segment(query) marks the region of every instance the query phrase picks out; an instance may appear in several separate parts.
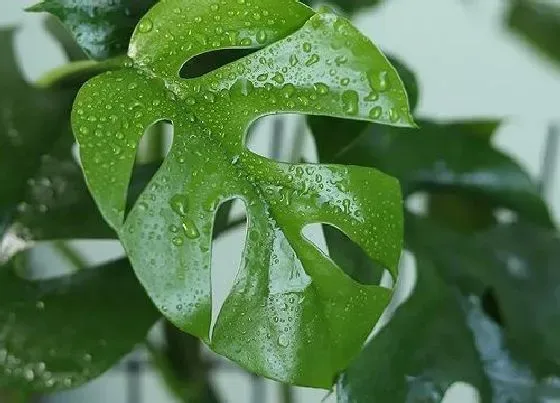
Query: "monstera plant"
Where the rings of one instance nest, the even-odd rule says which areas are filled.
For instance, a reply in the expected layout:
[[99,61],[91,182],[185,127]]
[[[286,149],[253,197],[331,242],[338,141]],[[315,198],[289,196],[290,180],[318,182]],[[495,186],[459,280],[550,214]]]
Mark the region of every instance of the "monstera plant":
[[[454,382],[473,384],[483,402],[527,402],[555,395],[560,371],[560,238],[538,185],[516,161],[491,145],[500,121],[440,122],[413,118],[419,88],[413,73],[399,61],[387,57],[344,16],[379,2],[361,0],[314,8],[295,0],[147,0],[137,1],[45,0],[28,10],[52,13],[46,28],[61,42],[70,62],[30,85],[21,77],[12,48],[13,29],[0,30],[0,241],[0,397],[54,392],[76,387],[104,373],[141,342],[157,321],[164,328],[165,347],[148,344],[156,365],[182,402],[217,402],[197,339],[252,373],[292,385],[336,390],[338,402],[439,402]],[[276,114],[303,114],[317,146],[317,162],[306,162],[297,154],[287,163],[264,157],[247,148],[248,133],[259,118]],[[245,204],[247,227],[246,243],[234,284],[214,322],[211,277],[220,275],[220,267],[212,267],[212,241],[241,222],[229,218],[234,199]],[[403,248],[415,256],[417,271],[413,293],[385,326],[372,331],[391,299]],[[89,268],[65,241],[119,239],[127,256]],[[62,274],[36,262],[33,249],[43,241],[54,241],[53,246],[77,267],[75,272]],[[509,22],[546,52],[552,47],[531,31],[540,13],[518,15],[518,7],[539,7],[516,2]],[[322,223],[328,254],[305,237],[305,228]],[[171,150],[162,153],[162,124],[172,129]],[[423,210],[412,209],[407,201],[421,192],[428,202]],[[142,141],[152,141],[150,159],[143,158]],[[558,21],[544,12],[551,31]],[[56,275],[34,277],[37,271]]]

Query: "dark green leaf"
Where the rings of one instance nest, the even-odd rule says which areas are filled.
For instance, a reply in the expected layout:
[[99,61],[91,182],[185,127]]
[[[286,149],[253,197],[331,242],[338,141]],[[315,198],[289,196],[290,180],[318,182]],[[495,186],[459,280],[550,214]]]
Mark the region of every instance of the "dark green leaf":
[[84,51],[93,59],[101,60],[126,53],[131,34],[139,20],[158,0],[45,0],[26,10],[34,12],[48,12],[59,18],[68,28]]
[[305,0],[304,3],[308,5],[313,6],[316,4],[325,4],[323,3],[331,4],[335,6],[339,9],[346,13],[352,14],[357,12],[363,9],[363,8],[376,6],[382,2],[382,0],[337,0],[321,1]]
[[77,90],[76,86],[54,90],[42,89],[31,86],[22,79],[16,64],[12,47],[13,31],[0,31],[0,52],[4,57],[0,63],[0,184],[0,214],[3,230],[0,234],[0,240],[9,227],[13,235],[28,240],[79,238],[115,238],[114,232],[103,221],[85,185],[82,172],[72,155],[73,138],[69,122],[72,102]]
[[[347,163],[374,167],[398,178],[406,196],[418,191],[439,192],[458,192],[486,199],[496,207],[507,208],[518,212],[528,219],[543,225],[552,226],[551,218],[547,207],[540,197],[537,185],[512,158],[494,148],[487,140],[497,125],[494,121],[456,123],[438,123],[427,121],[420,121],[420,130],[414,130],[381,126],[371,126],[362,132],[328,162]],[[314,134],[322,161],[321,149],[325,148],[328,154],[331,149],[330,140],[333,135],[329,132],[314,130]]]
[[560,6],[551,2],[535,0],[513,0],[508,17],[508,26],[515,32],[520,35],[552,60],[560,64],[560,44],[558,40],[560,37]]
[[77,386],[99,375],[111,367],[144,338],[148,330],[159,316],[134,276],[132,269],[126,260],[117,261],[98,268],[84,270],[74,275],[50,280],[36,281],[23,280],[15,275],[17,261],[17,257],[0,267],[0,388],[10,388],[42,391],[64,389]]
[[[74,106],[73,123],[88,184],[105,218],[119,234],[137,274],[160,310],[178,327],[205,340],[215,350],[259,374],[295,384],[329,387],[335,376],[357,352],[388,301],[391,292],[382,287],[357,284],[300,234],[307,224],[328,223],[338,228],[395,275],[400,250],[402,206],[397,182],[373,169],[327,165],[281,164],[253,154],[244,146],[245,133],[253,120],[272,113],[303,113],[347,117],[403,126],[413,125],[404,88],[398,74],[379,50],[346,20],[329,12],[316,14],[310,9],[293,0],[230,1],[225,5],[205,0],[190,5],[183,0],[170,0],[156,4],[139,23],[130,44],[131,63],[124,69],[94,78],[83,87]],[[211,298],[210,275],[212,226],[220,203],[238,197],[246,203],[249,220],[248,239],[239,274],[211,333]],[[137,145],[146,128],[160,120],[172,121],[175,129],[173,145],[163,165],[125,219],[125,196]],[[184,63],[198,54],[232,47],[265,48],[203,76],[187,80],[177,77]]]
[[76,41],[72,35],[58,19],[53,16],[49,16],[44,23],[46,30],[55,38],[66,54],[68,61],[72,62],[87,59],[87,56]]
[[485,376],[483,366],[476,349],[473,337],[465,320],[459,297],[449,285],[442,281],[429,257],[417,256],[417,282],[411,298],[398,308],[390,322],[368,343],[360,355],[342,376],[337,389],[338,401],[346,403],[377,402],[383,403],[430,402],[439,403],[452,383],[460,381],[469,383],[478,388],[487,402],[490,392],[490,386]]

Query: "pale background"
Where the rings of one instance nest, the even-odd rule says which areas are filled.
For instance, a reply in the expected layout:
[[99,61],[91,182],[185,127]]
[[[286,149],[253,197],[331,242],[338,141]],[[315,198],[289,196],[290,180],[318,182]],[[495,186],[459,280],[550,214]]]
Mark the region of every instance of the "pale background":
[[[560,123],[560,70],[507,31],[503,26],[502,18],[507,2],[499,0],[387,0],[387,5],[357,17],[356,23],[368,36],[384,49],[408,64],[416,73],[421,85],[419,116],[442,118],[500,117],[506,120],[496,140],[500,147],[514,155],[536,177],[540,172],[541,156],[549,124]],[[32,81],[49,69],[64,64],[63,52],[42,32],[40,16],[23,14],[22,9],[34,1],[14,1],[2,0],[0,6],[0,25],[15,25],[20,27],[17,36],[18,55],[26,76]],[[120,371],[112,371],[86,387],[49,400],[53,402],[125,402],[126,373]],[[243,230],[219,240],[216,246],[214,265],[224,276],[213,287],[219,299],[223,298],[232,282],[244,237]],[[225,403],[249,403],[251,391],[250,379],[241,372],[223,371],[216,376],[216,383]],[[148,373],[142,376],[143,402],[172,402],[157,376]],[[556,181],[548,194],[557,222],[560,222],[560,164],[556,169]],[[300,403],[319,403],[326,395],[325,391],[298,389],[296,395]],[[447,395],[447,402],[472,402],[468,388],[460,385]],[[101,247],[105,257],[119,250],[114,244],[103,244],[89,250],[97,258]],[[277,402],[277,386],[272,382],[266,382],[267,402]],[[259,136],[255,148],[266,150],[268,137]],[[330,396],[324,402],[334,402]],[[311,144],[308,153],[314,153]]]

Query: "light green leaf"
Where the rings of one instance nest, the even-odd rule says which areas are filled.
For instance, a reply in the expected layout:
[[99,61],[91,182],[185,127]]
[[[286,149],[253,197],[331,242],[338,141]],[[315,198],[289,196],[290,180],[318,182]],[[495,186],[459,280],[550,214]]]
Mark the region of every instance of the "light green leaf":
[[[95,78],[83,87],[74,106],[73,121],[87,182],[105,218],[118,233],[137,274],[158,308],[178,327],[205,340],[211,348],[259,374],[294,384],[327,387],[357,352],[390,298],[390,290],[356,283],[301,235],[304,226],[314,223],[328,223],[340,229],[372,257],[395,274],[401,247],[402,209],[397,181],[373,169],[332,165],[280,164],[249,152],[243,142],[251,121],[269,114],[294,112],[356,118],[404,126],[413,125],[404,88],[395,70],[369,40],[359,33],[347,20],[330,13],[314,14],[312,10],[293,0],[233,1],[219,2],[167,0],[154,6],[138,25],[129,48],[130,66]],[[210,267],[213,218],[220,204],[235,197],[244,201],[249,224],[247,242],[235,283],[211,331],[211,304]],[[125,220],[125,196],[138,143],[146,128],[159,119],[173,122],[175,133],[172,148],[163,165]],[[177,75],[185,61],[202,52],[233,47],[266,48],[196,79],[183,80]]]
[[0,267],[0,388],[42,391],[52,391],[75,387],[96,377],[111,367],[142,340],[159,315],[135,279],[127,260],[116,261],[97,268],[84,270],[74,275],[48,280],[30,281],[17,277],[15,273],[19,260],[17,256]]

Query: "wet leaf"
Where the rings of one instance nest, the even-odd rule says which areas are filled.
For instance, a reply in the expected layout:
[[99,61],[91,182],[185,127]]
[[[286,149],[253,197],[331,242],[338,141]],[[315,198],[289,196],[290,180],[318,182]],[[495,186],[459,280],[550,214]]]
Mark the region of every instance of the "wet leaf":
[[537,0],[512,0],[508,17],[508,24],[511,30],[522,37],[556,63],[560,63],[560,45],[557,40],[560,36],[560,6],[552,2],[548,2]]
[[138,343],[142,340],[159,315],[139,285],[127,260],[116,261],[97,268],[87,269],[71,276],[39,281],[30,281],[17,277],[15,273],[19,260],[17,256],[0,267],[0,388],[42,391],[52,391],[75,387],[98,376],[116,363]]
[[125,53],[133,30],[139,20],[157,0],[103,0],[99,1],[85,0],[45,0],[27,9],[27,11],[51,13],[60,19],[72,33],[78,43],[88,56],[97,60],[102,60]]
[[[105,218],[118,233],[139,278],[158,308],[178,327],[205,340],[211,348],[259,374],[290,383],[329,388],[335,376],[357,352],[390,298],[390,290],[354,282],[300,234],[305,224],[326,223],[336,226],[395,275],[401,244],[401,202],[397,182],[373,169],[332,165],[280,164],[249,152],[243,144],[246,131],[252,121],[267,114],[292,112],[348,117],[404,126],[413,125],[401,80],[383,55],[345,19],[329,13],[314,14],[312,10],[294,1],[227,2],[227,6],[205,0],[194,4],[182,0],[160,2],[139,22],[129,48],[130,66],[95,78],[83,87],[74,106],[73,121],[87,182]],[[235,284],[210,333],[211,307],[210,267],[213,218],[221,202],[240,197],[246,205],[249,223],[247,243]],[[125,196],[138,142],[147,127],[159,119],[173,122],[175,133],[171,151],[148,187],[125,219]],[[177,75],[186,60],[200,53],[232,47],[265,48],[196,79],[182,79]]]

